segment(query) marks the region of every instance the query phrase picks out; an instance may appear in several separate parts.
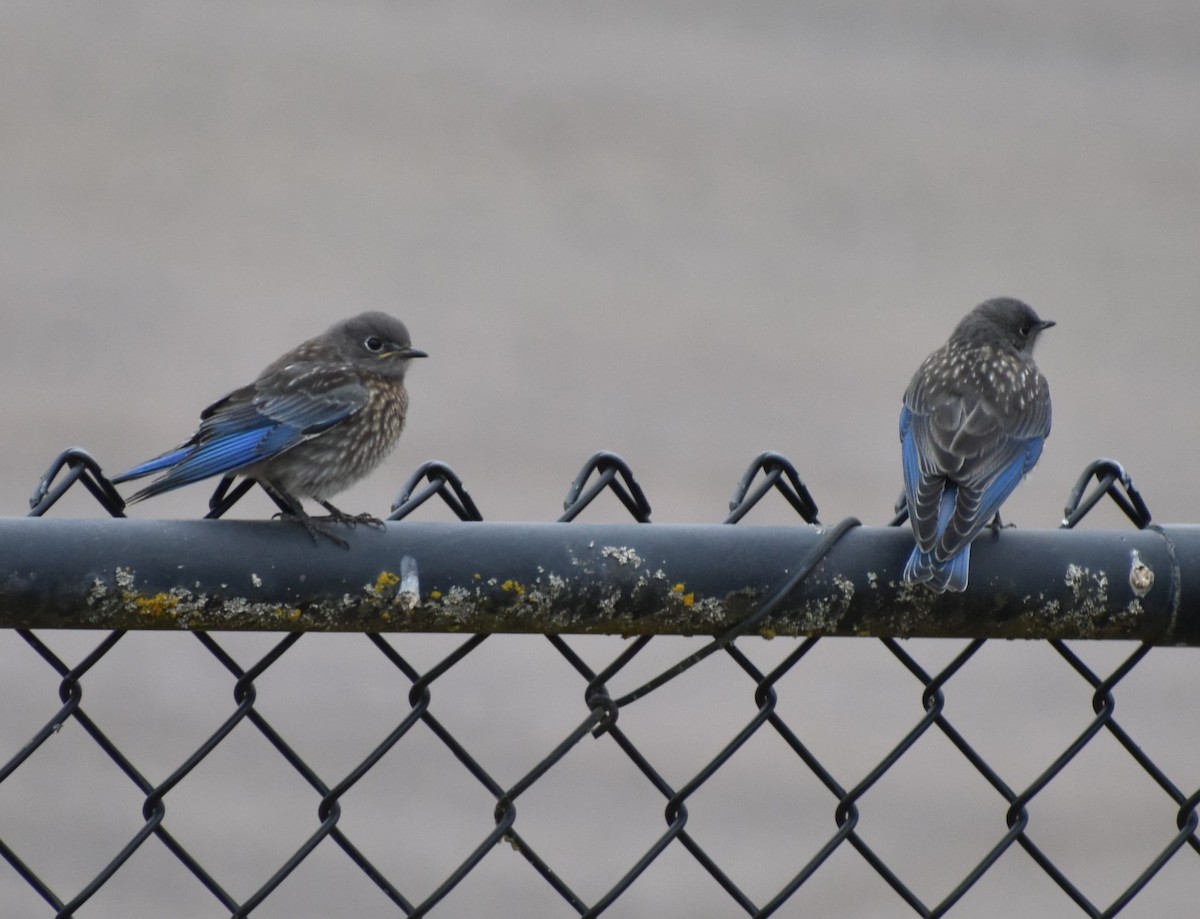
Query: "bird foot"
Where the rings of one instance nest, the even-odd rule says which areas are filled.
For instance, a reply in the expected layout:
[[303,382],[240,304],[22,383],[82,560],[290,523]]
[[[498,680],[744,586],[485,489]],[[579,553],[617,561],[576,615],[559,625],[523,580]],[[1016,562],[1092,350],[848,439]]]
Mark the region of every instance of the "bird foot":
[[278,512],[274,515],[274,519],[293,521],[303,526],[315,545],[319,543],[319,537],[323,537],[344,549],[349,549],[349,544],[346,540],[332,532],[323,524],[327,521],[336,523],[341,522],[330,518],[315,518],[305,513]]
[[383,530],[387,528],[381,519],[367,513],[352,515],[345,513],[328,502],[319,501],[329,512],[328,517],[322,519],[337,523],[345,524],[352,527],[360,524]]
[[998,534],[1001,529],[1007,529],[1016,528],[1016,524],[1011,522],[1007,523],[1003,522],[998,511],[993,518],[989,526],[994,536]]

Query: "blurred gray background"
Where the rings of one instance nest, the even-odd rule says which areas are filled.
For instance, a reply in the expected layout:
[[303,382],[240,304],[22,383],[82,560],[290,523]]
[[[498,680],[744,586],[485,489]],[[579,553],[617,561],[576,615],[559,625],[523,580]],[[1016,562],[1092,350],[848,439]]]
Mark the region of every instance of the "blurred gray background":
[[[408,434],[385,467],[338,501],[346,510],[384,513],[411,469],[433,457],[454,466],[488,519],[552,520],[581,462],[605,448],[628,459],[661,522],[717,522],[745,465],[765,448],[793,459],[826,518],[886,522],[900,487],[896,418],[908,376],[972,305],[995,294],[1020,296],[1058,324],[1038,348],[1054,397],[1054,430],[1037,471],[1006,505],[1006,517],[1025,527],[1054,527],[1076,475],[1098,455],[1123,461],[1160,523],[1200,520],[1200,491],[1194,487],[1196,350],[1200,329],[1200,6],[1185,0],[946,3],[442,3],[28,2],[0,2],[0,386],[5,394],[0,489],[5,514],[21,515],[36,479],[60,448],[79,443],[113,473],[187,438],[200,409],[330,322],[369,308],[396,313],[431,357],[413,367]],[[168,798],[168,825],[235,896],[246,897],[316,828],[314,796],[247,725]],[[139,795],[73,724],[0,789],[0,834],[65,897],[87,882],[138,829]],[[345,806],[347,831],[415,901],[424,898],[491,828],[490,799],[427,733],[387,757]],[[834,831],[832,798],[777,739],[762,736],[693,801],[691,830],[753,898],[765,903]],[[940,900],[1005,832],[1002,801],[943,739],[930,737],[865,800],[861,832],[929,904]],[[230,678],[191,636],[128,635],[85,681],[85,705],[151,781],[161,781],[232,710]],[[1107,906],[1172,838],[1174,805],[1105,737],[1035,802],[1031,833],[1099,906]],[[599,897],[662,832],[661,799],[609,742],[588,741],[522,800],[518,826],[585,899]],[[434,708],[503,784],[514,782],[584,716],[583,684],[544,640],[494,637],[436,688]],[[407,683],[363,639],[306,637],[260,684],[260,707],[332,785],[407,712]],[[1030,782],[1089,722],[1091,689],[1046,646],[991,644],[950,684],[948,713],[1015,788]],[[851,787],[920,718],[920,685],[876,642],[828,641],[780,685],[782,706],[843,784]],[[752,685],[729,661],[711,661],[622,719],[671,781],[681,785],[753,715]],[[1120,718],[1187,794],[1200,785],[1195,653],[1159,649],[1119,689]],[[79,915],[220,916],[218,904],[152,839]],[[255,916],[397,915],[328,841]],[[502,846],[439,909],[444,916],[572,916],[518,855]],[[671,849],[608,914],[615,916],[739,915],[738,909],[682,850]],[[56,677],[22,640],[0,636],[0,762],[57,709]],[[779,915],[908,916],[912,911],[847,847]],[[1015,848],[957,907],[954,916],[1073,915],[1074,905]],[[1200,896],[1200,862],[1185,850],[1122,915],[1187,916]],[[202,516],[209,491],[196,486],[132,509],[137,516]],[[0,894],[6,917],[51,914],[3,861]],[[394,643],[426,667],[462,639],[409,635]],[[101,636],[47,633],[41,637],[74,664]],[[274,644],[275,636],[221,637],[245,667]],[[1074,649],[1105,675],[1133,648],[1083,645]],[[961,642],[908,642],[927,669],[949,662]],[[574,643],[599,668],[624,647],[617,638]],[[795,647],[784,640],[745,644],[764,669]],[[696,646],[660,639],[644,676]],[[52,514],[96,515],[88,497],[72,495]],[[234,516],[266,516],[273,508],[256,494]],[[771,506],[750,520],[786,524],[790,514]],[[1126,525],[1105,507],[1088,525]],[[614,501],[588,519],[622,519]]]

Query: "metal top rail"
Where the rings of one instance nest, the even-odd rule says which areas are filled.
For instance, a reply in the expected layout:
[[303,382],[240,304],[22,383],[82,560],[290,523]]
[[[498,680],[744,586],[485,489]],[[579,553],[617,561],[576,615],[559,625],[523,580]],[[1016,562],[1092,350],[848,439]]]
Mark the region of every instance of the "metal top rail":
[[906,528],[858,526],[849,520],[836,527],[553,523],[407,522],[345,530],[349,551],[325,540],[315,545],[302,529],[281,522],[0,518],[0,627],[502,632],[716,635],[758,614],[751,630],[760,634],[1133,639],[1155,643],[1200,645],[1200,526],[1172,526],[1123,531],[1003,530],[977,540],[973,551],[971,587],[963,594],[938,594],[900,584],[900,573],[912,541]]

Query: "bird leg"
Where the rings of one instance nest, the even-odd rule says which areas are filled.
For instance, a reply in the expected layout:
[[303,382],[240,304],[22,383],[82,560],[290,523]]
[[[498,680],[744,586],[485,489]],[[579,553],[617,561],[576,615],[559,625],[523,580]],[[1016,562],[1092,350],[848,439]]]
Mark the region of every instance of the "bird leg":
[[362,513],[355,515],[348,515],[327,501],[318,499],[318,503],[322,505],[329,513],[328,519],[332,522],[342,523],[352,526],[362,524],[383,530],[387,528],[381,519],[367,513]]
[[298,505],[296,511],[276,514],[277,518],[294,520],[302,525],[308,533],[314,544],[319,543],[318,536],[324,537],[340,547],[349,550],[349,544],[346,540],[332,532],[317,519],[307,513]]
[[[325,527],[321,523],[306,512],[298,499],[280,488],[260,480],[260,485],[280,508],[280,512],[273,516],[276,518],[292,520],[302,525],[315,545],[319,542],[318,536],[324,537],[344,549],[350,548],[348,542]],[[340,521],[331,516],[328,520],[335,523]]]
[[1016,527],[1015,523],[1004,523],[1001,518],[999,511],[997,511],[989,526],[993,533],[993,535],[997,535],[1001,529]]

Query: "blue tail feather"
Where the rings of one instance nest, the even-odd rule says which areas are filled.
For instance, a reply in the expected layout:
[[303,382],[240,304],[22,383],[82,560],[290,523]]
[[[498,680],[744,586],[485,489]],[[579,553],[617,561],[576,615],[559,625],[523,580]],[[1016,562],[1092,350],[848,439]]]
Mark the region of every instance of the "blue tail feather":
[[[961,592],[967,588],[969,570],[970,545],[968,542],[953,558],[940,562],[935,560],[930,553],[922,551],[918,545],[914,547],[904,569],[903,579],[906,584],[926,583],[930,588],[938,592],[948,590]],[[937,540],[945,530],[954,512],[959,487],[953,483],[947,483],[938,511]]]
[[140,464],[109,479],[112,483],[117,484],[142,477],[174,466],[186,457],[192,448],[188,447],[182,447]]
[[937,592],[950,591],[960,592],[966,589],[968,583],[970,552],[970,545],[966,545],[960,553],[945,562],[937,562],[927,553],[921,551],[918,547],[914,547],[903,572],[903,582],[910,585],[924,583]]

